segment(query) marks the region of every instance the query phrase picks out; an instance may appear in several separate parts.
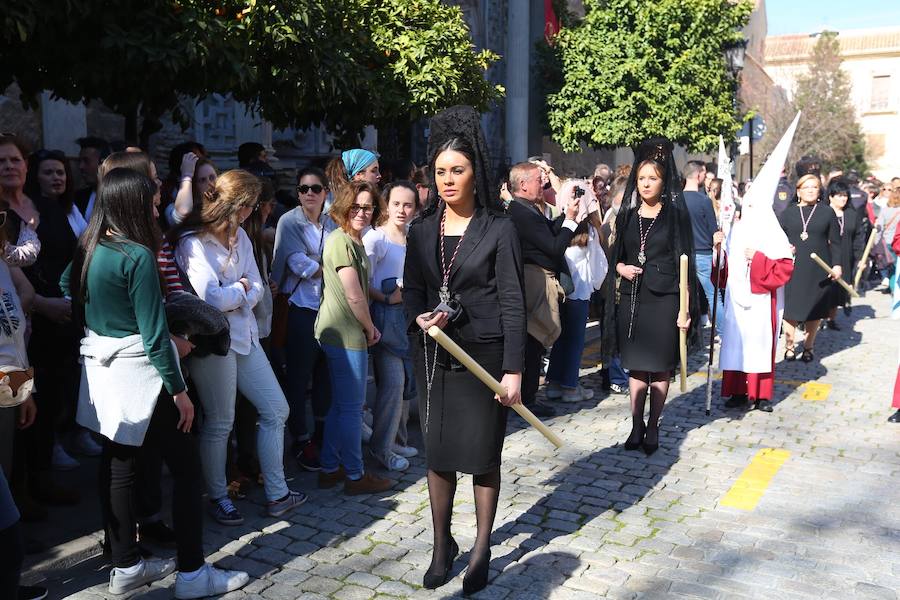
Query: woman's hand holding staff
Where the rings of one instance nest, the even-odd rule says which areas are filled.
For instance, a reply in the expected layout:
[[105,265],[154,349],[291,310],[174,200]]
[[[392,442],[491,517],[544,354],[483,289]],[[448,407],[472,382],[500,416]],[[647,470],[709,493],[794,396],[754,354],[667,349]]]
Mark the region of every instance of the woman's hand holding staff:
[[[501,399],[515,399],[505,386],[501,384],[439,328],[431,325],[428,329],[428,334],[439,344],[452,355],[475,376],[494,392]],[[519,402],[509,405],[514,410],[558,448],[563,445],[563,441],[545,425],[526,407]],[[508,384],[513,382],[506,377],[503,378]],[[518,394],[517,389],[513,394]]]
[[811,253],[810,258],[815,262],[833,278],[835,282],[842,286],[852,297],[858,298],[859,294],[848,284],[841,278],[841,273],[836,271],[826,263],[815,253]]

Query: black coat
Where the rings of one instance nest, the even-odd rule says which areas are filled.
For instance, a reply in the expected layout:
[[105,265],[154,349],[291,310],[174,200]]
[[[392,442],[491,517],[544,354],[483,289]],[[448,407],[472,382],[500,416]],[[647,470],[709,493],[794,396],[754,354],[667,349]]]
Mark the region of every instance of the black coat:
[[507,212],[514,224],[521,244],[524,264],[534,264],[556,273],[564,272],[569,273],[565,259],[565,252],[575,234],[574,230],[562,227],[564,221],[562,217],[553,221],[549,220],[534,207],[524,200],[515,197],[508,207]]
[[[459,300],[462,307],[462,315],[444,329],[456,341],[476,343],[503,341],[503,371],[522,372],[526,333],[526,320],[523,287],[523,265],[520,245],[512,219],[479,207],[469,224],[450,272],[449,287],[451,295]],[[403,299],[410,331],[417,331],[416,317],[435,308],[439,302],[438,292],[442,282],[439,252],[440,223],[444,208],[440,206],[436,211],[413,222],[408,233],[403,283]]]
[[[843,272],[842,279],[852,285],[858,264],[862,256],[867,239],[868,226],[869,222],[864,207],[862,211],[855,210],[848,205],[843,212],[843,230],[841,236],[841,243],[839,261]],[[849,294],[837,282],[831,282],[829,296],[829,305],[833,307],[846,305],[849,301]],[[835,214],[835,221],[840,232],[842,225]]]

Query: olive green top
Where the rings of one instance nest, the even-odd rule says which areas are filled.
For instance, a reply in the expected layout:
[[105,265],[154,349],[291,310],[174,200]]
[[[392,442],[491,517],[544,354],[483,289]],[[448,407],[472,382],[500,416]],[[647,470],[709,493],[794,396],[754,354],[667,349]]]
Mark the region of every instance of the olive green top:
[[[151,363],[159,373],[168,392],[173,395],[186,389],[178,364],[178,359],[171,342],[162,297],[156,259],[147,247],[129,241],[116,242],[101,242],[94,251],[88,269],[85,287],[84,317],[86,326],[97,335],[120,338],[140,333],[144,349]],[[70,264],[62,275],[60,285],[65,294],[69,295]]]
[[352,268],[357,274],[364,297],[368,299],[369,275],[369,262],[363,245],[354,241],[350,236],[341,229],[335,229],[326,239],[323,254],[323,284],[322,299],[315,326],[315,335],[321,344],[357,350],[366,350],[368,346],[364,330],[351,309],[338,272],[342,268]]

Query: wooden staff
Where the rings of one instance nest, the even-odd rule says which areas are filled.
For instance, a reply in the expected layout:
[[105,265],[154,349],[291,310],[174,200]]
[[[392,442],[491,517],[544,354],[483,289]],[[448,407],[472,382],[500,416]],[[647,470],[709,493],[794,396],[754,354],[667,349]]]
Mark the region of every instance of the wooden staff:
[[864,250],[861,260],[859,261],[856,274],[854,278],[854,289],[859,287],[860,280],[867,264],[867,260],[874,245],[875,239],[877,235],[877,230],[873,227]]
[[841,278],[835,276],[835,274],[831,267],[826,264],[816,253],[811,253],[810,258],[814,261],[824,270],[833,277],[835,282],[842,286],[852,297],[859,298],[859,294],[848,284]]
[[[679,321],[683,322],[687,319],[688,311],[688,255],[682,254],[680,258],[680,300]],[[687,392],[687,331],[683,329],[679,328],[680,340],[680,386],[681,392]]]
[[[507,390],[477,362],[451,339],[439,328],[435,326],[431,326],[428,331],[429,335],[439,344],[452,355],[485,385],[501,397],[507,395]],[[559,449],[563,444],[561,439],[555,434],[531,412],[528,408],[521,404],[515,404],[510,407]]]
[[713,298],[713,305],[711,308],[711,325],[709,355],[707,370],[706,393],[706,404],[705,409],[706,415],[710,415],[711,410],[712,390],[711,379],[714,354],[714,344],[716,332],[717,309],[719,293],[718,285],[719,281],[720,264],[724,259],[724,254],[721,250],[720,245],[716,245],[714,249],[713,280],[714,291]]

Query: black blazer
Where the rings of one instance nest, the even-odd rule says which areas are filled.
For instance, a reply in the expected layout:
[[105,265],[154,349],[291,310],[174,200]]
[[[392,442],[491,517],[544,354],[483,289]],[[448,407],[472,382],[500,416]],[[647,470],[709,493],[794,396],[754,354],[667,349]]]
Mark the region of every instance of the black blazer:
[[[502,340],[504,344],[503,371],[522,372],[526,333],[526,320],[523,287],[523,269],[520,245],[512,219],[479,207],[469,224],[450,272],[449,286],[451,295],[458,298],[463,310],[461,316],[445,328],[447,334],[458,341],[480,343]],[[440,223],[444,208],[440,207],[435,213],[413,222],[408,233],[403,283],[403,299],[410,331],[418,331],[417,316],[435,308],[439,302],[438,292],[442,282],[439,252]]]

